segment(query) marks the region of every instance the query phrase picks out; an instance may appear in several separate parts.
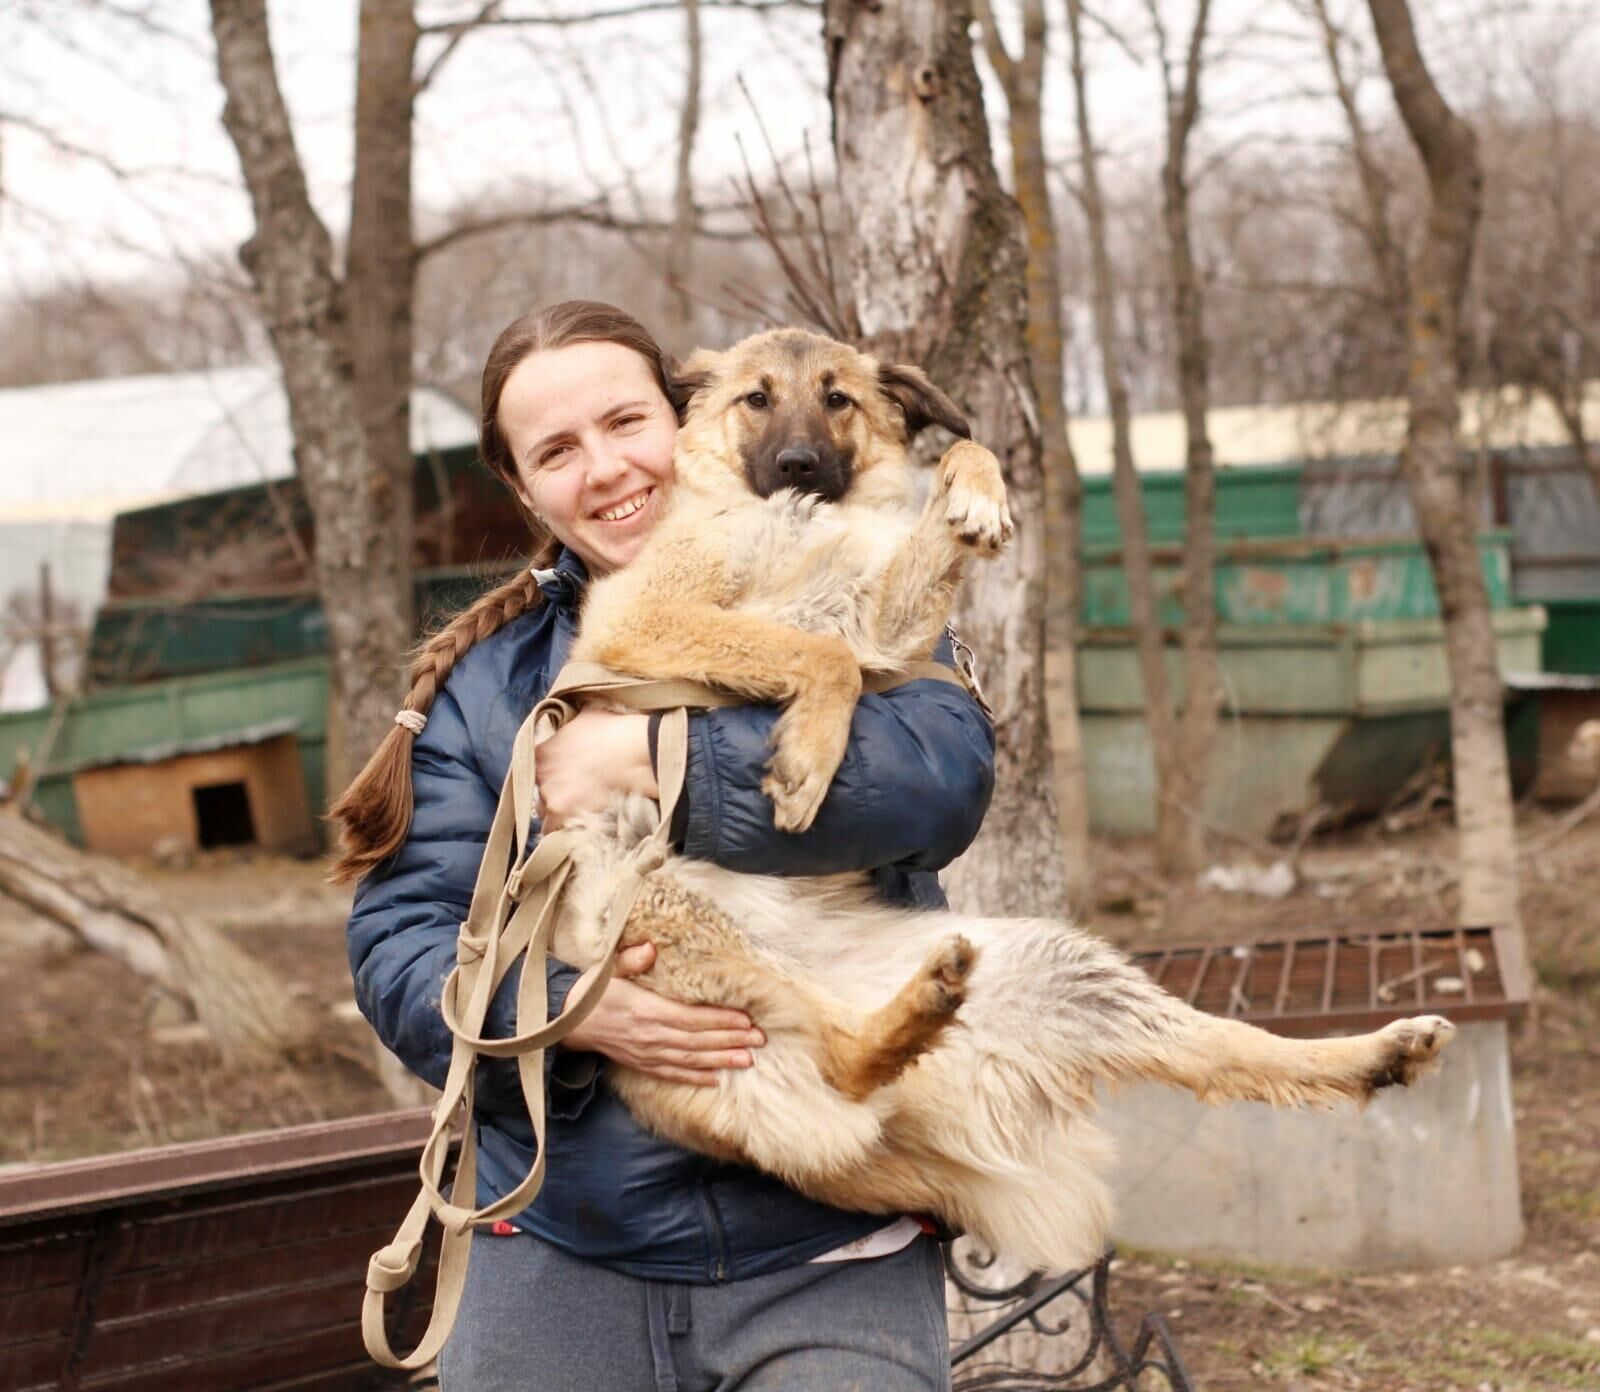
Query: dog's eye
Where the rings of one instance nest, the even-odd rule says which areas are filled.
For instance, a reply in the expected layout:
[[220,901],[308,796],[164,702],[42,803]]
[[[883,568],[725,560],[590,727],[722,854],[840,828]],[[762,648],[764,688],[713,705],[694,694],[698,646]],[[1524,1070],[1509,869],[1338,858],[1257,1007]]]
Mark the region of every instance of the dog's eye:
[[753,410],[765,410],[769,403],[766,393],[759,391],[748,393],[744,400]]
[[825,400],[826,407],[831,410],[840,410],[852,404],[850,399],[842,392],[836,390],[829,392]]

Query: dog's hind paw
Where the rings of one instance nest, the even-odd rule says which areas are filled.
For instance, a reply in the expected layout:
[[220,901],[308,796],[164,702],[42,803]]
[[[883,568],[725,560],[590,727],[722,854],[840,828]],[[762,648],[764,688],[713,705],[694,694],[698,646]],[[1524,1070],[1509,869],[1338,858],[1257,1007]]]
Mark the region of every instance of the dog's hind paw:
[[919,995],[919,1006],[928,1014],[943,1015],[954,1013],[965,999],[967,979],[977,959],[977,950],[967,938],[953,934],[939,943],[924,962],[921,970],[925,978]]
[[1373,1091],[1393,1085],[1409,1086],[1415,1079],[1431,1069],[1441,1051],[1456,1033],[1456,1026],[1441,1016],[1421,1016],[1395,1021],[1378,1032],[1387,1057],[1368,1080],[1368,1087]]

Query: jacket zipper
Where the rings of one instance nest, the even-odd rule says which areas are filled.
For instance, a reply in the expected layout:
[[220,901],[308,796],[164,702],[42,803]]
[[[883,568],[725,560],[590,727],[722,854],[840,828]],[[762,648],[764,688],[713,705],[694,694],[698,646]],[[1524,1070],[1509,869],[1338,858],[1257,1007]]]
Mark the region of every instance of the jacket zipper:
[[712,1270],[713,1279],[720,1282],[727,1280],[729,1254],[727,1249],[726,1234],[719,1210],[709,1188],[709,1178],[703,1171],[699,1184],[699,1192],[714,1248],[714,1258]]

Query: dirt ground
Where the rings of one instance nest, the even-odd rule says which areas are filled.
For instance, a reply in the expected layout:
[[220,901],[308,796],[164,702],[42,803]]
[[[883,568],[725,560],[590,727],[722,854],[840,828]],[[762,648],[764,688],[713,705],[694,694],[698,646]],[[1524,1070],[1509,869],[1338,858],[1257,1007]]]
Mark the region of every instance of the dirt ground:
[[[1487,1267],[1361,1276],[1192,1263],[1143,1252],[1123,1253],[1112,1288],[1114,1312],[1125,1326],[1147,1309],[1166,1313],[1197,1385],[1212,1392],[1259,1388],[1514,1392],[1600,1387],[1600,821],[1596,818],[1524,859],[1524,909],[1537,985],[1532,1019],[1515,1036],[1512,1071],[1527,1241],[1515,1257]],[[8,1009],[0,1013],[0,1165],[79,1156],[375,1111],[393,1105],[378,1081],[365,1028],[351,1017],[342,928],[349,896],[324,884],[316,864],[218,853],[184,871],[139,866],[176,908],[225,932],[326,1012],[329,1044],[321,1057],[287,1069],[224,1068],[210,1048],[171,1026],[138,979],[0,899],[0,952],[7,963]],[[1435,822],[1396,835],[1370,826],[1314,842],[1300,863],[1308,883],[1281,901],[1165,886],[1150,872],[1147,847],[1103,842],[1095,928],[1120,943],[1247,939],[1286,927],[1427,926],[1451,921],[1449,826]],[[1549,837],[1556,819],[1533,811],[1521,825],[1525,843]],[[1232,846],[1224,858],[1247,861],[1265,849]]]

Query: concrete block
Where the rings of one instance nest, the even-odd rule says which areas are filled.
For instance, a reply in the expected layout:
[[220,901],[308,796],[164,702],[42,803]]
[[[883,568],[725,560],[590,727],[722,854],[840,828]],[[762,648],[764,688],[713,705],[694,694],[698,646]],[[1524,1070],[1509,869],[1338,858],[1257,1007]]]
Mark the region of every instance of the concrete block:
[[1462,1023],[1439,1071],[1410,1088],[1379,1093],[1364,1111],[1348,1104],[1329,1112],[1287,1111],[1252,1103],[1200,1104],[1190,1094],[1144,1084],[1101,1099],[1100,1120],[1118,1145],[1116,1238],[1123,1243],[1190,1256],[1306,1268],[1372,1269],[1441,1266],[1497,1260],[1519,1247],[1522,1231],[1506,1026],[1503,1021]]

